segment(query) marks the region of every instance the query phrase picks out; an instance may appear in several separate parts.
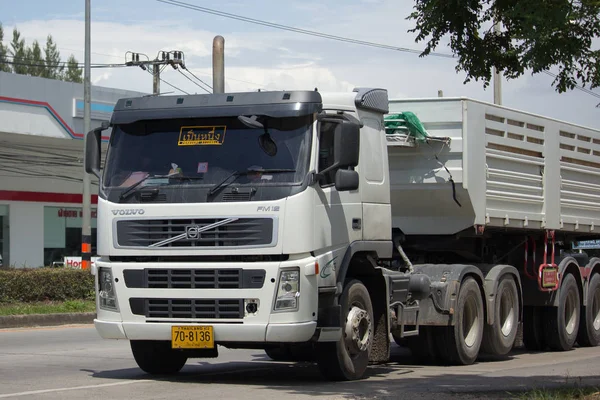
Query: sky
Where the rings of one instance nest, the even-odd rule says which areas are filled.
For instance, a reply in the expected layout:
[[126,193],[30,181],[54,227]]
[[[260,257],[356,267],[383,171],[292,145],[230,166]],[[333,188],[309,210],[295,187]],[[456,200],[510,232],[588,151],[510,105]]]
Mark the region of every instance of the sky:
[[[225,65],[226,91],[291,90],[351,91],[354,87],[376,87],[388,89],[390,98],[413,98],[436,97],[441,89],[445,97],[468,97],[493,103],[493,90],[491,85],[485,90],[481,81],[464,84],[466,73],[455,71],[456,60],[431,56],[420,58],[417,54],[381,49],[346,43],[276,29],[182,8],[152,0],[91,0],[91,63],[124,63],[126,51],[140,52],[153,59],[160,50],[180,50],[184,52],[186,67],[199,78],[212,85],[212,41],[216,34],[225,37]],[[405,19],[413,10],[413,0],[327,0],[327,5],[321,0],[255,0],[251,2],[240,0],[181,0],[188,3],[253,18],[328,34],[418,50],[422,50],[424,43],[415,43],[415,33],[409,33],[415,22]],[[84,62],[84,0],[0,0],[0,20],[4,28],[6,45],[9,41],[16,26],[28,44],[37,39],[43,45],[48,34],[52,34],[64,61],[72,53],[80,62]],[[502,82],[502,102],[504,106],[546,116],[589,127],[600,129],[600,99],[577,90],[560,94],[552,87],[553,78],[544,74],[527,74],[518,79]],[[152,76],[138,67],[92,69],[92,85],[152,93]],[[169,66],[161,75],[165,81],[189,93],[205,93],[202,89]],[[182,93],[161,82],[161,92]],[[443,45],[435,51],[448,54],[451,50]]]

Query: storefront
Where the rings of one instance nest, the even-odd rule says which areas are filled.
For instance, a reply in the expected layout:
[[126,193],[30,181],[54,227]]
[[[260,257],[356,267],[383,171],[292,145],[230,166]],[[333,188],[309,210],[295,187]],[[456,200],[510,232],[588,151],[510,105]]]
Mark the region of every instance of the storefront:
[[[83,138],[83,85],[47,79],[0,72],[0,260],[4,266],[25,267],[40,267],[68,261],[70,257],[81,257],[82,220]],[[119,99],[144,95],[140,93],[93,86],[91,95],[92,129],[111,118],[113,106]],[[92,195],[92,253],[96,246],[96,219],[95,206],[98,196]],[[92,178],[92,193],[98,193],[97,181]],[[106,152],[108,137],[103,136],[103,150]]]

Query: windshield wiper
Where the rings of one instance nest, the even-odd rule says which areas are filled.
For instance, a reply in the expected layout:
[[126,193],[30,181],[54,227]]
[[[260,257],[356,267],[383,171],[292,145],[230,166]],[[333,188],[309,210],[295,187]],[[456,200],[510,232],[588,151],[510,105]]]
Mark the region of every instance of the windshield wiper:
[[[281,173],[296,172],[296,169],[253,169],[244,171],[238,170],[233,172],[220,182],[214,185],[209,191],[207,195],[210,196],[212,195],[222,187],[228,186],[225,184],[233,177],[239,177],[237,176],[247,175],[251,173]],[[229,182],[233,184],[233,181]]]
[[137,182],[133,184],[127,188],[120,194],[119,199],[119,200],[123,200],[125,198],[130,194],[142,183],[148,180],[148,179],[157,178],[170,178],[174,177],[177,173],[173,173],[173,174],[162,175],[152,174],[148,175]]

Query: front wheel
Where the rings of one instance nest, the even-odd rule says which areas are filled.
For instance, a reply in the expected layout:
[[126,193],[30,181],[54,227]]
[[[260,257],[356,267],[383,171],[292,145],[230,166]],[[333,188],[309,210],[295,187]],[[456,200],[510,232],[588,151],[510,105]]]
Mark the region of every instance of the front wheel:
[[322,374],[330,380],[354,380],[362,378],[368,366],[374,333],[374,322],[372,305],[369,293],[366,287],[359,280],[352,280],[346,284],[341,297],[342,337],[337,343],[318,343],[316,354],[318,366]]
[[182,353],[172,349],[169,341],[151,341],[131,340],[130,344],[134,358],[139,367],[145,372],[151,374],[172,374],[180,371],[187,361],[187,357]]

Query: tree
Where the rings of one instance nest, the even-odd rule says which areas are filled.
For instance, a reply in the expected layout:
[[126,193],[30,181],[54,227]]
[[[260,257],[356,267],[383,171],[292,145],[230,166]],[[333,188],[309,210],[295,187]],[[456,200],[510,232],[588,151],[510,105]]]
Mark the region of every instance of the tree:
[[[573,89],[579,84],[593,88],[600,86],[600,50],[593,48],[593,41],[600,35],[600,0],[415,0],[415,11],[407,18],[415,21],[415,27],[408,32],[417,32],[416,42],[426,41],[426,47],[421,55],[426,56],[435,50],[445,36],[449,36],[449,45],[458,62],[455,70],[467,72],[465,82],[482,80],[485,88],[489,85],[492,67],[496,67],[506,78],[513,79],[522,75],[528,70],[537,73],[558,67],[558,75],[552,84],[559,93]],[[498,33],[493,28],[494,22],[498,22],[502,28]]]
[[43,71],[42,77],[53,79],[61,79],[63,73],[64,67],[64,63],[61,62],[60,55],[56,43],[54,43],[52,36],[48,35],[44,51],[45,57],[45,61],[44,63],[46,67]]
[[27,57],[27,53],[25,44],[25,40],[21,38],[20,33],[15,27],[13,30],[13,38],[11,44],[11,48],[10,52],[12,56],[13,68],[13,72],[19,74],[28,74]]
[[28,75],[35,76],[43,76],[45,70],[44,59],[42,58],[42,54],[41,49],[37,40],[35,40],[30,48],[26,48],[26,53],[27,63],[29,63],[28,70]]
[[63,80],[70,82],[83,83],[82,70],[79,66],[77,61],[73,55],[71,54],[67,62],[67,68]]
[[6,63],[7,61],[7,55],[8,51],[7,47],[3,44],[4,34],[1,22],[0,24],[0,71],[5,72],[12,72],[10,65]]

